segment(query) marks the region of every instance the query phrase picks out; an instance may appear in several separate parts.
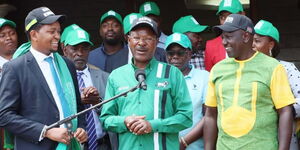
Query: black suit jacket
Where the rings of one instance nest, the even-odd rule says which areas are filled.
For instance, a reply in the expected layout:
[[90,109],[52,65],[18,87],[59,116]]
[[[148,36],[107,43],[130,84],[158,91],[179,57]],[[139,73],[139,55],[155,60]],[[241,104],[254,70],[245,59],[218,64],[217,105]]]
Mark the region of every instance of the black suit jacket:
[[[0,126],[3,127],[15,135],[15,150],[54,150],[58,143],[50,140],[46,138],[39,142],[39,138],[43,128],[45,125],[49,125],[59,120],[59,112],[51,92],[38,64],[31,53],[30,51],[22,56],[7,63],[3,68],[3,75],[0,84]],[[76,74],[75,66],[68,60],[64,58],[65,61],[71,73],[75,87],[76,95],[76,100],[73,101],[77,103],[78,112],[82,110],[84,106],[81,103]],[[85,120],[83,115],[78,118],[78,127],[85,128]]]

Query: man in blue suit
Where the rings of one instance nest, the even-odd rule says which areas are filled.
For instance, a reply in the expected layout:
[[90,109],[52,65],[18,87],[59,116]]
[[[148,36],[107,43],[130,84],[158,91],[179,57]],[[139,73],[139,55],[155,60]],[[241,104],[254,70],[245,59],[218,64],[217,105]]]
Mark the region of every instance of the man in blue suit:
[[76,75],[76,71],[73,63],[62,57],[57,53],[60,36],[60,23],[65,17],[61,15],[55,15],[48,7],[41,7],[33,10],[28,14],[25,20],[25,29],[31,44],[21,46],[15,53],[14,57],[20,56],[5,64],[3,68],[3,75],[0,84],[0,125],[15,135],[15,150],[53,150],[59,147],[63,149],[68,149],[70,144],[78,146],[78,142],[82,143],[87,140],[87,135],[84,129],[85,125],[84,116],[80,116],[76,119],[72,120],[72,128],[73,134],[70,134],[64,125],[59,126],[46,130],[47,126],[73,114],[83,109],[83,105],[81,104]]
[[[79,87],[81,90],[81,97],[82,101],[88,108],[90,104],[96,104],[100,101],[87,101],[84,96],[93,94],[93,96],[97,96],[104,97],[107,80],[109,74],[103,71],[97,67],[91,64],[87,64],[88,58],[89,53],[93,44],[90,40],[89,35],[86,31],[81,28],[75,29],[65,29],[63,33],[67,36],[64,42],[63,51],[64,55],[69,59],[74,62],[76,68]],[[97,111],[93,110],[92,112],[93,118],[91,122],[88,117],[90,112],[86,113],[86,121],[89,122],[87,127],[88,137],[87,147],[86,150],[109,150],[115,147],[116,143],[110,143],[107,135],[105,131],[103,131],[102,127],[99,120],[99,114],[97,114]],[[88,131],[89,126],[94,128]],[[110,133],[109,137],[112,138]],[[116,141],[115,139],[111,141]]]

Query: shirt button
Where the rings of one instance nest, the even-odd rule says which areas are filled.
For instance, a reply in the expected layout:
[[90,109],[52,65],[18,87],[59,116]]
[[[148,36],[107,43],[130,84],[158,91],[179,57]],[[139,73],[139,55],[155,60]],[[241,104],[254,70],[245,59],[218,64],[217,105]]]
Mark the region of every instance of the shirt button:
[[138,102],[138,104],[141,104],[141,102]]
[[138,145],[142,147],[142,144]]

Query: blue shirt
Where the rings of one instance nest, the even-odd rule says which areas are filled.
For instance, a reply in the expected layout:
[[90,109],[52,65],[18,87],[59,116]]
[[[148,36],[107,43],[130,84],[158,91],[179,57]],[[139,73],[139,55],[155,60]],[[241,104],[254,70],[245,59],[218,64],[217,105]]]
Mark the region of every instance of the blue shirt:
[[167,36],[167,35],[162,32],[161,33],[161,34],[159,38],[159,43],[158,41],[157,47],[164,49],[165,49],[165,43]]
[[[124,45],[122,49],[115,53],[110,55],[107,54],[104,49],[104,45],[103,44],[99,47],[95,49],[89,53],[88,62],[93,65],[94,65],[103,70],[110,73],[115,69],[120,67],[128,63],[129,50],[127,44],[124,43]],[[166,52],[162,49],[157,47],[154,55],[155,59],[161,62],[166,62]]]
[[126,44],[124,42],[123,47],[123,48],[115,53],[110,55],[105,52],[103,43],[100,47],[99,47],[95,49],[89,53],[88,61],[89,63],[98,67],[106,72],[113,72],[111,71],[125,64],[127,64],[128,57],[128,49]]
[[[179,135],[181,137],[185,135],[190,132],[192,128],[194,128],[197,123],[203,118],[202,111],[202,106],[205,102],[206,93],[207,89],[209,74],[207,71],[194,68],[194,67],[195,66],[191,65],[192,68],[188,75],[185,78],[189,92],[192,101],[193,107],[193,126],[180,132]],[[186,149],[187,150],[203,150],[204,148],[203,139],[201,138],[190,144],[189,145]]]

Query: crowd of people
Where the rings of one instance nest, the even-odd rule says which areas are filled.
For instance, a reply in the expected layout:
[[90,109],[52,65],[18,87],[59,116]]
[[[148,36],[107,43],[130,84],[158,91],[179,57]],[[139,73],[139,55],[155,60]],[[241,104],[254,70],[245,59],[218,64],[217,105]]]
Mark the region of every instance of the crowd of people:
[[[300,73],[293,63],[275,59],[280,52],[280,35],[278,29],[269,21],[261,20],[255,25],[246,15],[240,0],[221,0],[216,16],[219,17],[220,24],[212,27],[217,37],[206,42],[202,36],[209,27],[200,23],[191,15],[182,16],[174,22],[171,35],[166,35],[161,29],[160,9],[155,2],[149,1],[142,4],[139,9],[139,13],[131,13],[124,17],[114,10],[106,11],[100,18],[99,34],[103,42],[100,46],[94,49],[89,33],[77,24],[70,25],[62,30],[61,25],[67,17],[63,15],[57,15],[46,7],[35,8],[28,13],[25,19],[25,31],[28,41],[19,46],[15,22],[0,17],[0,104],[1,150],[81,150],[177,150],[261,150],[299,150],[298,140],[300,136]],[[70,121],[53,127],[52,124],[102,102],[124,92],[128,93],[87,112]],[[138,85],[136,90],[129,90]]]

